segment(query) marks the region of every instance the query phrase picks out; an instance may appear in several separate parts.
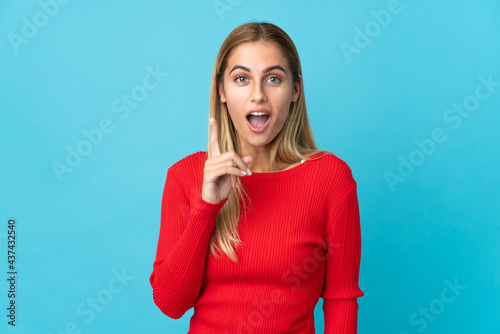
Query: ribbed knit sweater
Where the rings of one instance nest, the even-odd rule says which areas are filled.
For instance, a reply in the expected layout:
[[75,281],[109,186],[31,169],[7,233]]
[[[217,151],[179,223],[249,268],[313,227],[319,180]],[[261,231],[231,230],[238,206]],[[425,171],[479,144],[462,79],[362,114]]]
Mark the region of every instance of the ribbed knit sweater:
[[308,160],[292,168],[280,172],[254,173],[240,178],[251,199],[251,207],[244,218],[243,207],[237,230],[243,245],[235,249],[240,262],[234,263],[221,251],[218,259],[209,252],[210,237],[215,227],[216,216],[228,199],[214,205],[204,201],[201,194],[207,152],[199,151],[179,160],[168,169],[162,200],[160,229],[156,256],[150,278],[155,303],[164,314],[175,319],[181,318],[187,310],[194,306],[194,313],[190,320],[189,334],[237,334],[241,333],[268,334],[315,333],[314,310],[319,298],[323,298],[325,333],[357,334],[358,297],[365,295],[358,285],[361,251],[361,234],[356,182],[348,165],[338,157],[320,152],[312,155],[316,160]]

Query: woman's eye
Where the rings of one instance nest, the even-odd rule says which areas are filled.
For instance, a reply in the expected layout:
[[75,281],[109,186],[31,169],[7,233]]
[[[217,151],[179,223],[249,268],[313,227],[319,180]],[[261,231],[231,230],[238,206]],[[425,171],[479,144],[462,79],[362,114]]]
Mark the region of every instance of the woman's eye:
[[275,80],[271,82],[274,83],[278,83],[282,80],[278,77],[274,76],[269,78],[271,79],[275,79]]
[[240,81],[237,79],[245,79],[247,78],[243,76],[239,76],[235,78],[235,81],[239,83],[242,83],[244,81]]

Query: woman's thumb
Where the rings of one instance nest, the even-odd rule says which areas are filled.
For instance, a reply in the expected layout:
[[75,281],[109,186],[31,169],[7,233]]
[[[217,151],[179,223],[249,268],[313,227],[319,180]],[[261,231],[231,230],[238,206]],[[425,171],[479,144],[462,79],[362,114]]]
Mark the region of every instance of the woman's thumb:
[[252,160],[251,156],[246,156],[241,159],[248,165]]

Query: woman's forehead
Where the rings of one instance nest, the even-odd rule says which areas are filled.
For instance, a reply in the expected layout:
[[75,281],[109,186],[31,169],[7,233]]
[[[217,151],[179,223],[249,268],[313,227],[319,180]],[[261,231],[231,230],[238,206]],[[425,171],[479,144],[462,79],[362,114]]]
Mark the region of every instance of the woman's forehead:
[[287,60],[283,55],[280,49],[275,44],[268,42],[246,42],[233,49],[228,59],[226,72],[229,74],[235,66],[241,66],[248,69],[251,72],[261,73],[268,68],[278,65],[285,69],[285,71],[289,71]]

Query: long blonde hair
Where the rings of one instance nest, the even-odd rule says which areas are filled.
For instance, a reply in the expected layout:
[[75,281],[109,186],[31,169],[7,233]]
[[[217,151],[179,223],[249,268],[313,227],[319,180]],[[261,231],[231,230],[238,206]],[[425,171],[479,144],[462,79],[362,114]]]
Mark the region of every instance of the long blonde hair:
[[[280,28],[270,23],[264,22],[250,22],[237,27],[227,36],[222,45],[217,56],[213,73],[210,97],[209,118],[216,118],[219,129],[219,148],[221,153],[234,150],[240,157],[242,153],[236,132],[225,103],[221,102],[218,88],[223,79],[231,51],[242,43],[263,41],[270,42],[277,46],[285,57],[293,76],[293,84],[298,83],[302,74],[299,56],[294,44],[290,37]],[[332,153],[325,150],[317,150],[308,119],[304,94],[303,84],[301,84],[299,97],[295,103],[291,102],[289,113],[281,131],[271,143],[270,169],[273,170],[277,167],[276,162],[295,163],[312,155],[319,152]],[[238,224],[241,213],[240,199],[242,199],[246,219],[247,205],[244,198],[250,199],[239,178],[237,178],[238,187],[231,191],[228,200],[221,209],[216,218],[216,225],[211,237],[210,251],[214,256],[219,257],[217,253],[219,250],[225,253],[233,262],[239,262],[235,251],[243,242],[239,239]],[[212,157],[210,141],[211,129],[209,125],[208,134],[208,160]]]

